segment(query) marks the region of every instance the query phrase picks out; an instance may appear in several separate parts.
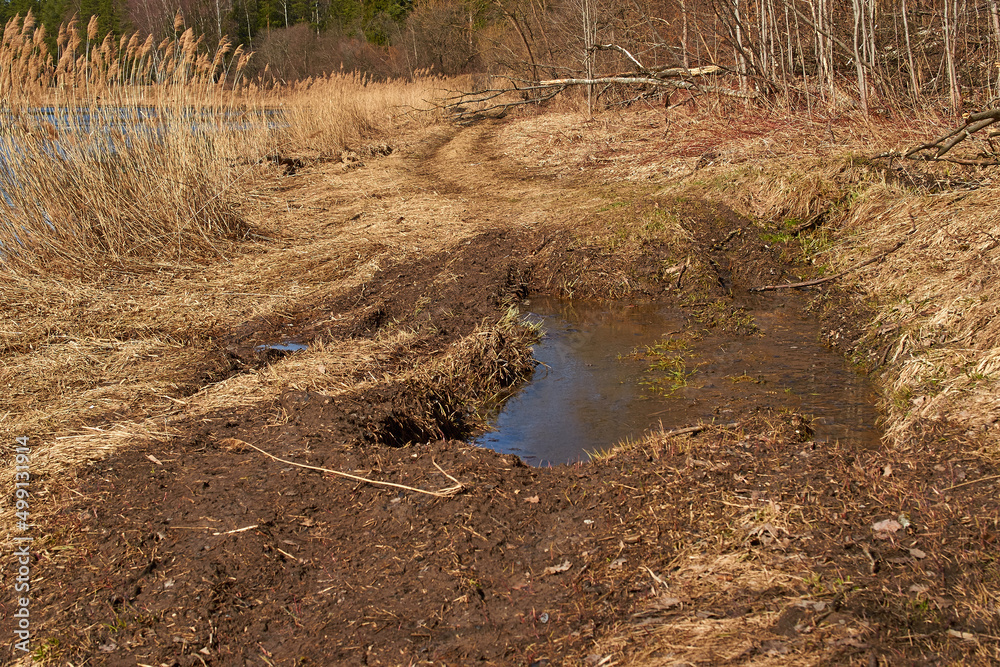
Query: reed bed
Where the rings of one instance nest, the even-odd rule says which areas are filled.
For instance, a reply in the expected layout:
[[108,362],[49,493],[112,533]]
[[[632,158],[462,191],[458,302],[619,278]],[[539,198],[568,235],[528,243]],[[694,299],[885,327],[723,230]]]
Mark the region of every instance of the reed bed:
[[94,276],[119,268],[147,270],[190,261],[225,260],[240,242],[259,233],[246,220],[246,203],[262,164],[284,155],[336,155],[350,144],[372,140],[431,94],[436,84],[432,78],[419,77],[408,84],[372,81],[344,72],[291,85],[266,86],[246,79],[242,72],[251,55],[222,41],[213,53],[177,18],[175,38],[156,43],[137,34],[96,42],[97,24],[93,19],[84,31],[74,23],[63,26],[58,35],[58,59],[46,52],[44,31],[30,15],[9,21],[0,44],[0,89],[3,93],[0,178],[0,260],[4,268],[30,273]]
[[282,134],[282,149],[291,153],[322,157],[337,157],[345,148],[358,148],[363,144],[385,137],[390,130],[405,125],[421,125],[436,117],[427,112],[449,84],[444,78],[419,71],[411,81],[387,80],[377,81],[355,72],[342,72],[285,84],[278,84],[265,91],[264,98],[281,111],[287,126]]
[[195,256],[224,254],[224,243],[249,233],[230,195],[238,184],[231,166],[239,146],[255,155],[267,150],[268,135],[260,123],[233,127],[237,87],[226,87],[227,74],[237,79],[248,56],[222,43],[213,58],[201,50],[201,42],[187,29],[176,39],[154,44],[152,38],[94,42],[98,28],[95,20],[82,32],[73,22],[61,28],[58,38],[59,60],[52,59],[44,47],[44,32],[30,15],[8,21],[0,48],[0,89],[4,90],[6,120],[0,137],[4,150],[0,182],[6,205],[0,226],[4,267],[31,272],[57,271],[62,274],[92,274],[108,267],[146,262],[154,264]]

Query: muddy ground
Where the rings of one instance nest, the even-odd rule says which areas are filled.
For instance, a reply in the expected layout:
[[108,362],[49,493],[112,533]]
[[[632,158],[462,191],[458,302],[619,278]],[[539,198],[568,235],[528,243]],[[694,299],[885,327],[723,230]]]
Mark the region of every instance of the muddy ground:
[[[294,360],[295,356],[257,346],[290,340],[333,350],[375,344],[379,353],[351,359],[336,381],[290,387],[262,402],[173,415],[169,437],[137,437],[120,449],[64,475],[45,478],[46,504],[36,508],[34,658],[55,664],[162,665],[399,665],[990,664],[1000,657],[997,467],[967,451],[946,425],[919,435],[905,452],[852,442],[814,442],[808,417],[783,410],[778,396],[690,435],[659,434],[595,463],[540,469],[466,443],[483,425],[478,413],[493,395],[529,376],[531,335],[505,314],[531,294],[666,302],[685,308],[692,336],[705,329],[754,336],[743,315],[761,308],[809,309],[841,349],[876,368],[880,350],[856,349],[865,311],[833,284],[807,293],[749,293],[751,287],[811,276],[781,245],[761,238],[768,230],[708,201],[659,197],[654,184],[618,182],[593,161],[547,167],[505,153],[502,122],[461,129],[439,128],[397,141],[392,154],[343,163],[317,163],[275,180],[275,208],[263,217],[287,226],[279,244],[310,254],[315,236],[337,232],[366,240],[356,258],[309,255],[310,268],[333,263],[358,279],[337,282],[269,315],[240,322],[216,322],[199,334],[199,354],[173,400],[185,401],[204,387]],[[427,490],[462,489],[440,496],[360,482],[297,463]]]

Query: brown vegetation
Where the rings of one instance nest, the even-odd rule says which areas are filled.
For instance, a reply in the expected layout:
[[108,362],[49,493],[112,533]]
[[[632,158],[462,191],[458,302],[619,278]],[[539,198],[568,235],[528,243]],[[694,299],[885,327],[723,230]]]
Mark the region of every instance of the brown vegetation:
[[[25,148],[16,172],[29,189],[5,209],[5,261],[0,279],[3,409],[0,440],[27,436],[32,447],[36,657],[56,663],[95,660],[151,664],[328,662],[550,664],[929,662],[987,664],[998,659],[997,572],[1000,346],[992,279],[1000,249],[994,174],[981,166],[872,160],[945,133],[938,115],[869,120],[858,114],[767,113],[727,100],[666,111],[650,106],[586,118],[580,110],[540,112],[461,130],[407,113],[443,82],[377,83],[347,74],[267,88],[213,78],[218,71],[182,36],[160,79],[126,43],[126,61],[82,40],[65,66],[31,59],[36,37],[21,23],[8,27],[6,70],[20,101],[9,137]],[[879,382],[886,435],[879,448],[811,441],[807,416],[758,411],[693,435],[653,433],[589,465],[536,471],[467,444],[492,400],[529,375],[532,332],[515,312],[527,293],[669,301],[692,310],[691,326],[720,326],[741,307],[799,307],[795,294],[751,296],[752,287],[843,273],[803,298],[823,324],[825,337]],[[29,114],[40,99],[106,116],[109,108],[153,106],[164,136],[98,155],[58,127],[54,138]],[[460,482],[464,492],[433,500],[271,460],[245,442],[287,461],[430,490]],[[252,121],[210,133],[190,131],[191,110]],[[288,340],[309,345],[293,355],[265,347]],[[133,86],[123,62],[136,63],[149,85]],[[709,325],[693,314],[707,302],[722,314]],[[63,73],[67,88],[30,83]],[[0,519],[13,526],[13,506],[5,493]],[[280,107],[282,124],[262,122]]]

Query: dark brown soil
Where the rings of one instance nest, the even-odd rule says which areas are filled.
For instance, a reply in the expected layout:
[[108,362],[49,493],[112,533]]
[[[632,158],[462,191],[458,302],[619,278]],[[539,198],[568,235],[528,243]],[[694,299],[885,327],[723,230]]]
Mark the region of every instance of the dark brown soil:
[[[951,435],[928,433],[905,452],[812,442],[807,419],[772,404],[733,418],[739,427],[709,427],[695,435],[661,436],[590,465],[538,469],[464,442],[481,424],[477,412],[495,392],[528,376],[527,335],[495,326],[509,307],[533,292],[667,301],[687,307],[693,323],[725,330],[750,298],[749,287],[804,274],[744,219],[705,202],[662,202],[622,185],[621,196],[631,198],[622,220],[662,206],[677,215],[696,240],[686,245],[636,236],[609,250],[607,215],[526,228],[509,217],[522,202],[470,204],[470,215],[496,216],[463,246],[380,267],[371,280],[348,292],[321,295],[286,312],[280,322],[265,317],[214,331],[219,352],[191,371],[194,385],[265,367],[281,356],[257,346],[290,339],[307,343],[368,340],[397,331],[419,332],[405,346],[358,371],[358,387],[335,394],[292,389],[270,402],[188,418],[167,441],[140,441],[61,480],[46,480],[52,500],[40,514],[35,556],[37,657],[71,665],[303,665],[916,664],[990,664],[1000,642],[997,471]],[[491,147],[488,130],[472,128],[491,167],[467,184],[427,162],[457,145],[445,137],[410,149],[413,182],[466,198],[489,181],[493,198],[516,198],[518,187],[557,188],[543,173],[526,180]],[[404,376],[405,369],[429,368],[486,322],[494,337],[464,358],[467,375]],[[364,483],[270,459],[247,443],[294,462],[424,489],[443,489],[459,479],[465,490],[445,498]],[[360,380],[373,371],[401,381],[366,388]],[[873,523],[902,516],[906,525],[889,532],[873,531]],[[831,322],[849,307],[833,298],[823,308]],[[689,257],[692,263],[681,277],[663,270]],[[557,183],[560,190],[585,192],[583,180]],[[707,304],[720,304],[712,322],[699,315]]]

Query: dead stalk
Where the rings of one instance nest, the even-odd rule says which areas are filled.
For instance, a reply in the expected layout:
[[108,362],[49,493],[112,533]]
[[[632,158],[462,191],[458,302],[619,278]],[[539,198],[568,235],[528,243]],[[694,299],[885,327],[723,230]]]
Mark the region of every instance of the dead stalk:
[[248,446],[277,461],[285,464],[335,475],[372,485],[392,487],[436,497],[451,497],[468,488],[434,463],[435,467],[455,483],[455,485],[436,491],[431,491],[394,483],[370,479],[344,472],[295,462],[278,457],[250,443],[243,441],[237,441],[241,444]]

